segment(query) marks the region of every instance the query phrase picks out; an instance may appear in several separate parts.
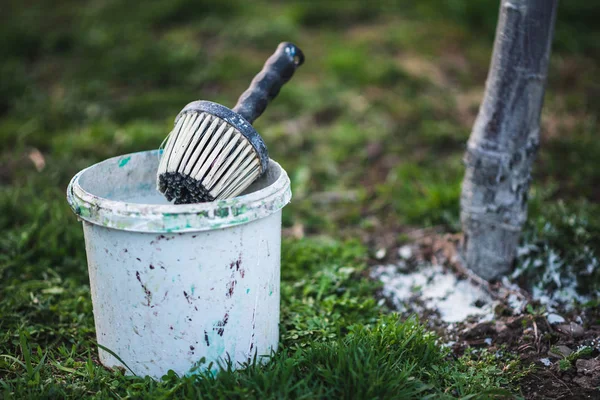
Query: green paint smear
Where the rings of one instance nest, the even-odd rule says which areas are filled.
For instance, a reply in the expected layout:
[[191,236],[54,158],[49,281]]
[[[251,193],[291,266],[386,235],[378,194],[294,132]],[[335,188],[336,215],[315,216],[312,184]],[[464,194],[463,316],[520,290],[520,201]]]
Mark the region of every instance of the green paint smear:
[[222,218],[225,217],[227,217],[229,214],[229,209],[227,208],[221,208],[215,211],[215,215]]
[[76,213],[82,217],[90,217],[91,215],[91,210],[88,208],[82,207],[78,207],[76,211]]
[[246,205],[242,205],[238,207],[232,207],[233,215],[237,217],[238,216],[241,214],[245,213],[247,211],[247,207]]
[[120,166],[118,167],[123,167],[130,161],[131,157],[131,156],[124,158],[120,160],[118,165]]

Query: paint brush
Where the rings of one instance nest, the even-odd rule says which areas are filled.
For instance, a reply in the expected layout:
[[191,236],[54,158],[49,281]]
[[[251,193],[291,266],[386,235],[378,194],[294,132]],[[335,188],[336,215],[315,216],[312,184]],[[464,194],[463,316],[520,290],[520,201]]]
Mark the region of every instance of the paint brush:
[[269,159],[265,142],[251,125],[264,111],[269,102],[275,98],[284,84],[292,77],[295,71],[304,61],[304,56],[301,50],[292,43],[282,42],[265,63],[262,69],[254,78],[249,87],[239,98],[233,109],[208,101],[195,101],[186,105],[176,118],[174,128],[169,135],[159,165],[157,175],[157,188],[169,201],[173,200],[177,204],[205,202],[234,197],[242,192],[268,169]]

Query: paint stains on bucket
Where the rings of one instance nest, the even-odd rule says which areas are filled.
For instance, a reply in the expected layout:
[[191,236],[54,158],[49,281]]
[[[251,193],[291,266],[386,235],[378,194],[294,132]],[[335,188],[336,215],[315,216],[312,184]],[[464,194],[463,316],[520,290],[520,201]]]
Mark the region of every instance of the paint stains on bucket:
[[184,296],[188,303],[188,304],[192,304],[192,301],[190,295],[184,290],[183,292]]
[[281,208],[290,201],[289,179],[279,165],[272,161],[269,171],[248,194],[219,202],[175,206],[156,196],[155,182],[158,157],[157,152],[142,152],[114,158],[95,165],[79,173],[72,181],[67,192],[68,202],[83,222],[98,343],[114,351],[118,358],[100,348],[99,353],[101,363],[109,367],[122,367],[121,359],[138,375],[149,375],[158,379],[171,369],[183,377],[201,357],[207,360],[197,370],[204,371],[211,362],[213,366],[229,356],[235,369],[246,361],[249,354],[267,355],[278,347],[280,242],[281,238]]
[[226,296],[227,298],[231,298],[233,296],[235,288],[236,283],[237,285],[237,280],[231,280],[227,285],[227,289]]
[[146,302],[146,304],[145,305],[149,307],[151,304],[152,298],[152,294],[145,284],[143,283],[141,279],[140,272],[138,271],[136,271],[136,277],[140,284],[145,294]]
[[231,274],[230,279],[226,286],[226,298],[230,298],[233,296],[235,288],[238,282],[235,276],[237,272],[243,280],[245,276],[245,271],[242,267],[242,255],[240,254],[237,259],[229,263],[229,269],[232,270]]
[[217,322],[216,327],[217,334],[222,337],[224,333],[225,329],[224,329],[228,322],[229,318],[229,314],[227,313],[226,312],[222,320]]
[[131,156],[127,156],[129,157],[125,157],[121,159],[120,159],[118,164],[120,168],[125,167],[123,166],[127,165],[131,158]]

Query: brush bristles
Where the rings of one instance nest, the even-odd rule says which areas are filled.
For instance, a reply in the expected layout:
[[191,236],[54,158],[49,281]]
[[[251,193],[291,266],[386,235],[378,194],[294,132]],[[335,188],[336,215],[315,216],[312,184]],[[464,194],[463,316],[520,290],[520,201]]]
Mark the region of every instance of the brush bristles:
[[212,201],[236,196],[249,186],[262,172],[259,157],[251,143],[237,130],[226,122],[207,113],[188,113],[181,117],[173,130],[169,135],[158,169],[158,190],[164,194],[169,201],[174,200],[176,204]]

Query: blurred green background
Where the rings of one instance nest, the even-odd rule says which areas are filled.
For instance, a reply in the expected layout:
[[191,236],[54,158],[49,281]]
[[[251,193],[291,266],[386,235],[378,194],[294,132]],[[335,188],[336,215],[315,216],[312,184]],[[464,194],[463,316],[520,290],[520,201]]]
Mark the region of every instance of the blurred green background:
[[[120,379],[103,381],[90,352],[93,329],[82,229],[65,201],[65,187],[76,172],[100,160],[125,153],[159,148],[180,109],[190,101],[205,98],[231,107],[280,41],[293,41],[306,53],[306,62],[255,125],[267,143],[271,155],[291,176],[294,198],[284,212],[284,242],[282,339],[285,346],[317,340],[329,340],[352,323],[371,323],[377,314],[371,282],[352,279],[346,266],[359,273],[364,266],[360,242],[371,248],[396,245],[409,239],[412,230],[430,226],[442,232],[460,231],[458,203],[463,172],[462,155],[483,94],[498,12],[497,0],[344,1],[184,0],[132,2],[110,0],[70,1],[2,0],[0,8],[0,354],[17,355],[24,363],[28,339],[38,344],[38,362],[45,350],[61,367],[43,369],[42,377],[70,389],[72,394],[91,393],[88,385],[112,385]],[[576,271],[595,265],[600,249],[600,182],[598,130],[600,111],[600,6],[589,0],[565,0],[560,2],[542,121],[542,145],[535,168],[525,239],[540,244],[525,262],[541,267],[553,253]],[[2,357],[0,372],[10,375],[13,389],[40,384],[31,375],[23,381],[19,365]],[[340,246],[331,243],[331,239],[359,239]],[[599,290],[600,282],[585,277],[585,283]],[[315,242],[296,240],[304,235],[317,237]]]
[[[123,1],[43,1],[29,2],[6,0],[0,7],[0,98],[1,176],[5,230],[31,217],[19,196],[64,208],[63,190],[72,174],[94,162],[123,153],[157,148],[171,127],[174,116],[190,100],[207,99],[231,106],[280,40],[295,41],[305,52],[308,60],[256,124],[270,150],[270,154],[285,167],[293,180],[294,202],[285,213],[285,225],[307,233],[350,234],[402,230],[405,225],[441,225],[448,230],[458,230],[458,198],[463,169],[460,159],[481,99],[492,47],[498,8],[498,1],[299,1],[149,1],[137,6]],[[598,173],[594,162],[600,155],[600,145],[596,139],[599,110],[600,9],[586,0],[560,2],[544,115],[542,148],[536,168],[534,194],[544,199],[597,200],[600,195]],[[45,166],[39,173],[31,160],[42,156]]]
[[[254,126],[264,136],[271,156],[282,164],[291,177],[294,199],[284,211],[285,236],[299,237],[319,235],[345,239],[355,237],[372,248],[401,244],[412,230],[430,226],[447,233],[460,231],[458,202],[463,174],[462,155],[482,97],[495,31],[499,3],[495,0],[461,1],[241,1],[146,1],[143,6],[115,0],[73,1],[4,1],[0,7],[0,139],[0,225],[2,229],[0,279],[38,277],[45,267],[61,273],[82,273],[85,269],[81,228],[66,204],[64,191],[72,175],[95,162],[125,153],[158,148],[182,106],[196,99],[208,99],[231,107],[280,41],[293,41],[305,51],[307,61]],[[591,258],[600,249],[600,220],[596,203],[600,196],[600,143],[597,138],[600,109],[600,9],[583,0],[560,2],[542,121],[542,146],[534,171],[527,238],[551,241],[566,259],[573,258],[585,268],[591,259],[580,260],[581,248],[592,249]],[[549,223],[564,227],[547,234],[541,229]]]

